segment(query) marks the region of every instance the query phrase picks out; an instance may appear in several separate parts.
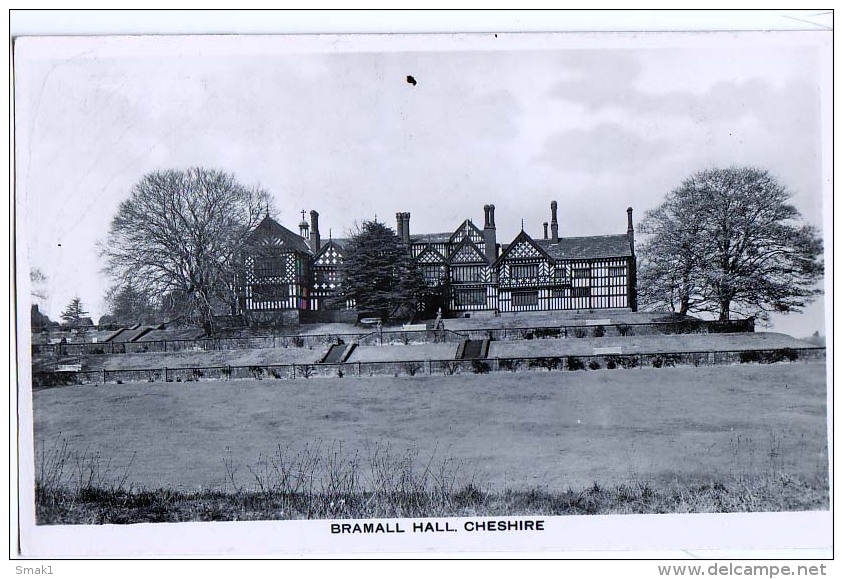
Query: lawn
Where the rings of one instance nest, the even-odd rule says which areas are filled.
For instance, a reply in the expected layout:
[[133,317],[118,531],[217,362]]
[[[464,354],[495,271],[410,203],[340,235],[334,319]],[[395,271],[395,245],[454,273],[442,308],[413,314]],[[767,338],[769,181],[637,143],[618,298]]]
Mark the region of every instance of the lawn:
[[659,483],[717,480],[774,471],[806,478],[827,471],[825,366],[821,362],[729,366],[478,375],[283,380],[71,386],[33,392],[36,453],[54,448],[64,440],[72,450],[99,457],[103,468],[116,477],[128,469],[128,481],[134,488],[231,489],[230,472],[236,484],[254,484],[249,471],[278,449],[293,454],[319,446],[319,453],[367,462],[376,450],[398,458],[411,458],[417,468],[446,466],[461,478],[490,489],[541,487],[560,490],[638,480]]

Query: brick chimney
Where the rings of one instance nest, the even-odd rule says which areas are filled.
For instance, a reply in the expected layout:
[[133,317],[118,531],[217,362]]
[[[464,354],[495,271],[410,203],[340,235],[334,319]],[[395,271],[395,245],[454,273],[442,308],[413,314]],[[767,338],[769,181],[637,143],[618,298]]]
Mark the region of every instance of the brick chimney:
[[551,238],[553,243],[557,243],[559,240],[558,228],[557,211],[557,203],[555,200],[551,202]]
[[489,263],[493,263],[497,258],[496,228],[494,218],[495,206],[491,204],[484,206],[484,225],[483,234],[485,249],[485,255]]
[[633,215],[633,208],[628,206],[627,210],[627,216],[628,224],[627,235],[631,248],[634,254],[634,238]]
[[410,245],[410,212],[403,212],[403,218],[402,239],[405,244]]
[[548,224],[549,223],[545,222],[543,224],[543,239],[547,240],[548,238]]
[[310,214],[311,221],[310,230],[310,244],[312,252],[318,252],[321,247],[321,242],[318,224],[319,215],[317,211],[311,209]]
[[404,226],[404,213],[398,212],[396,215],[396,224],[397,226],[396,233],[399,239],[403,241],[404,237],[404,232],[403,234]]

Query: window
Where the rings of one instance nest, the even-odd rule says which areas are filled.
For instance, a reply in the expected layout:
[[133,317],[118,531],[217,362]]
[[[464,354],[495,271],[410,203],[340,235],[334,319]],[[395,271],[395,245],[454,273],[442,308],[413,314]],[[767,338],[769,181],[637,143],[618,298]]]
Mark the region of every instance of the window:
[[564,280],[565,278],[566,271],[565,270],[565,266],[563,265],[556,265],[554,271],[554,278],[557,280]]
[[512,302],[514,307],[537,306],[538,304],[538,291],[533,291],[531,292],[514,292],[512,295]]
[[464,289],[458,290],[454,293],[454,302],[457,307],[466,306],[476,306],[485,304],[485,296],[486,298],[485,290],[481,289]]
[[281,301],[286,300],[289,296],[289,287],[285,284],[273,284],[271,285],[258,285],[252,286],[252,295],[254,300],[259,301]]
[[621,266],[619,267],[609,267],[609,277],[623,277],[626,273],[626,268]]
[[579,298],[590,297],[591,293],[591,287],[576,287],[571,289],[571,296],[575,298]]
[[315,284],[337,284],[339,279],[339,272],[337,268],[329,267],[318,267],[314,269]]
[[471,266],[467,267],[451,267],[451,275],[452,281],[457,283],[474,282],[478,282],[482,281],[481,268],[476,266]]
[[255,257],[254,262],[254,273],[257,278],[279,277],[283,276],[285,272],[286,256],[280,255],[275,256]]
[[576,268],[572,270],[572,277],[575,279],[585,279],[590,277],[590,268]]
[[520,264],[516,265],[514,264],[510,266],[510,277],[517,279],[525,279],[529,278],[533,279],[538,278],[539,272],[539,268],[538,264]]

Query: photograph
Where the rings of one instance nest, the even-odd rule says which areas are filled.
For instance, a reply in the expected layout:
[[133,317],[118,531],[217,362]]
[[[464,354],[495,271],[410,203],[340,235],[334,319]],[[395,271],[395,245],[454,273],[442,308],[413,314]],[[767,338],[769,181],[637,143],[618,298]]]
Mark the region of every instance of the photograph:
[[[142,36],[21,36],[14,41],[14,178],[22,546],[68,554],[121,553],[120,536],[144,553],[141,536],[181,535],[189,552],[215,553],[211,529],[236,529],[244,553],[275,549],[303,552],[629,548],[729,547],[719,517],[776,534],[770,547],[830,547],[830,328],[831,74],[831,31],[791,32]],[[630,524],[660,532],[665,541],[643,542]],[[85,532],[102,539],[72,551]],[[696,543],[685,532],[699,523],[704,530]]]

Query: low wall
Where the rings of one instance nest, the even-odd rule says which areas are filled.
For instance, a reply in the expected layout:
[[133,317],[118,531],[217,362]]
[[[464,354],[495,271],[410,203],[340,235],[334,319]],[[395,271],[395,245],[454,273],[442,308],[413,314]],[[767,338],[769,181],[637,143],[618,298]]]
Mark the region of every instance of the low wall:
[[82,384],[98,384],[140,382],[188,382],[209,380],[264,379],[283,379],[356,376],[391,376],[456,375],[470,373],[537,371],[574,371],[672,367],[677,366],[707,366],[758,363],[798,362],[825,359],[826,348],[807,348],[795,349],[779,349],[708,352],[650,353],[623,355],[606,354],[582,356],[496,358],[477,360],[416,360],[393,362],[364,362],[329,364],[296,364],[253,366],[223,366],[179,369],[157,368],[126,370],[108,370],[73,372],[38,372],[33,375],[33,388],[41,388]]
[[741,333],[754,331],[754,319],[718,321],[688,320],[677,322],[654,322],[638,324],[578,325],[535,327],[470,329],[456,331],[446,330],[400,330],[366,331],[344,334],[295,335],[270,335],[240,338],[236,337],[118,343],[113,342],[46,345],[32,344],[32,354],[66,356],[154,352],[173,352],[187,350],[226,350],[251,348],[300,347],[310,348],[333,344],[340,340],[346,343],[357,341],[364,345],[453,342],[466,339],[507,341],[558,338],[610,337],[707,333]]

